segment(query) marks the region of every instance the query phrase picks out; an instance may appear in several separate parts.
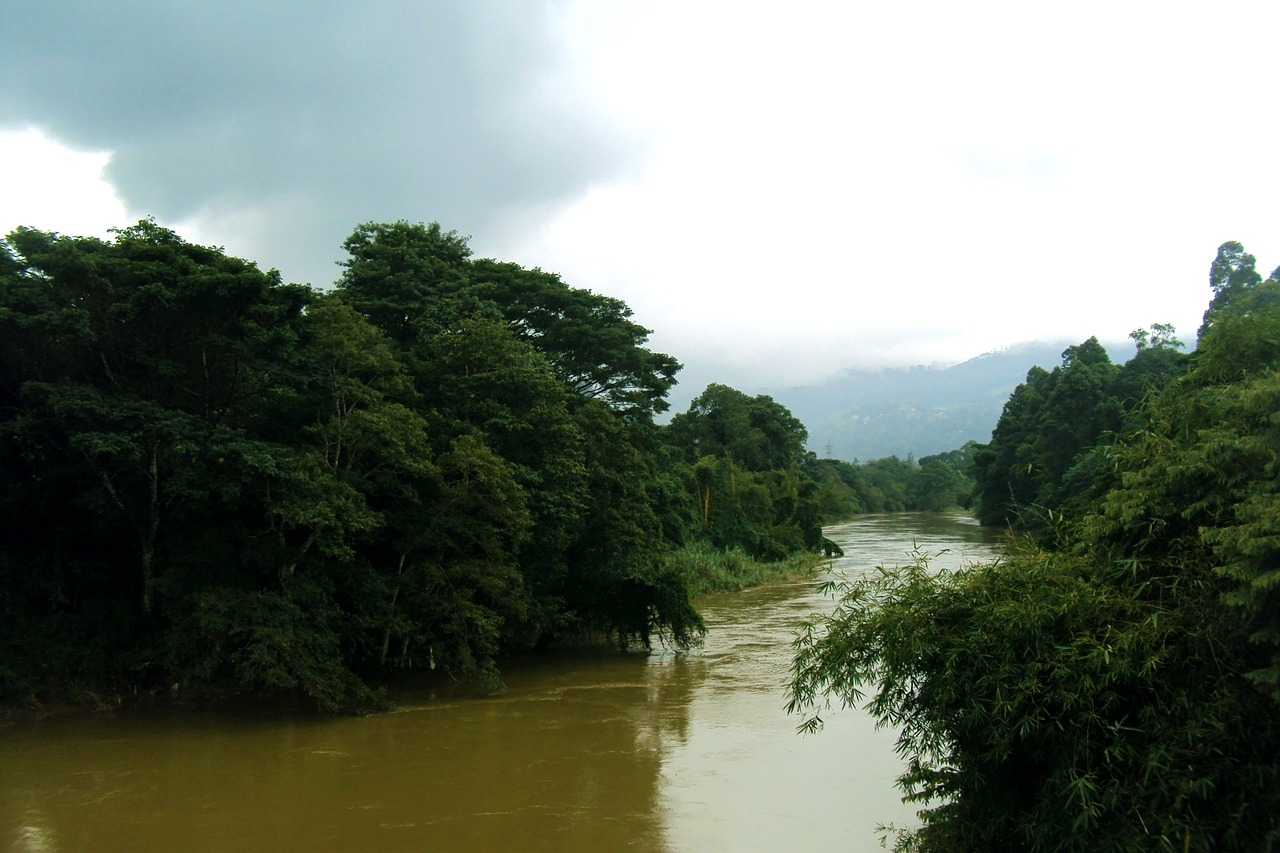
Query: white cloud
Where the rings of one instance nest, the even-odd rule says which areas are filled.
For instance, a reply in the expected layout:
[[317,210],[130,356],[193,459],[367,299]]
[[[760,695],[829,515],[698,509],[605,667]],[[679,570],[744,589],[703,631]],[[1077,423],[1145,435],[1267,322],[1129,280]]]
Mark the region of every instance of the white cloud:
[[1130,329],[1172,321],[1189,340],[1208,299],[1206,271],[1219,242],[1237,238],[1266,262],[1280,228],[1274,199],[1280,180],[1273,140],[1271,38],[1280,13],[1260,3],[1213,5],[1084,3],[1058,7],[1021,3],[601,3],[576,3],[563,35],[602,109],[650,134],[645,172],[588,191],[517,250],[579,283],[620,295],[663,340],[738,375],[810,380],[850,364],[954,361],[1027,338],[1122,338]]
[[[482,73],[450,79],[458,67],[390,56],[379,116],[405,117],[402,95],[426,88],[451,94],[440,116],[479,99],[485,123],[395,120],[352,125],[379,143],[350,158],[326,101],[301,113],[323,117],[273,148],[263,105],[293,104],[305,94],[296,73],[280,84],[267,67],[249,105],[227,96],[199,102],[202,121],[254,130],[234,158],[220,144],[186,149],[162,132],[133,154],[134,176],[167,161],[166,175],[209,178],[185,183],[183,234],[321,284],[330,282],[343,230],[368,219],[428,219],[473,235],[477,252],[561,272],[570,283],[623,298],[654,333],[652,344],[688,363],[690,374],[749,386],[816,379],[849,366],[955,361],[1028,338],[1121,338],[1134,327],[1172,321],[1189,340],[1207,301],[1206,271],[1219,242],[1240,239],[1267,272],[1280,261],[1280,158],[1274,157],[1273,33],[1280,29],[1280,4],[1226,0],[1211,6],[1163,3],[871,2],[711,0],[566,0],[545,6],[551,41],[527,35],[548,52],[529,77],[463,52]],[[0,153],[19,183],[0,197],[0,225],[26,224],[88,234],[132,220],[101,177],[108,153],[74,155],[29,131],[0,135]],[[141,197],[170,180],[128,186]],[[203,92],[196,65],[186,94]],[[157,115],[161,130],[186,119]]]
[[34,128],[12,131],[0,131],[0,162],[6,163],[4,192],[0,194],[0,236],[22,226],[80,236],[107,236],[108,228],[125,226],[131,223],[125,207],[103,175],[110,158],[109,152],[84,152],[65,147]]

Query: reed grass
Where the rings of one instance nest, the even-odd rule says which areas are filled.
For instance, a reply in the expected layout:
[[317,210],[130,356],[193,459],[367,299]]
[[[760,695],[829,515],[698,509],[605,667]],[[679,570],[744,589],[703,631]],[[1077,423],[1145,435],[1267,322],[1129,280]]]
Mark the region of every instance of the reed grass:
[[688,590],[693,595],[737,591],[777,580],[808,575],[818,570],[825,561],[820,554],[813,552],[802,552],[779,561],[759,561],[738,548],[719,549],[705,543],[693,543],[672,551],[666,557],[670,567],[685,577]]

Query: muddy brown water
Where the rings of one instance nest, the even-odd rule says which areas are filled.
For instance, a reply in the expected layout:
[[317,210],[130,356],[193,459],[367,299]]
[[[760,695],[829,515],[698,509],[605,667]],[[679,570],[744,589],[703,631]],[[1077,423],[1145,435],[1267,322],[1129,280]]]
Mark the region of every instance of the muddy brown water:
[[[686,654],[657,648],[651,653],[573,652],[505,668],[506,693],[487,698],[401,687],[395,712],[373,717],[324,719],[263,713],[156,713],[50,720],[0,729],[0,842],[13,851],[263,850],[408,851],[707,851],[878,850],[877,823],[912,824],[915,810],[899,801],[893,735],[857,709],[829,713],[825,730],[815,737],[796,734],[797,719],[786,714],[784,688],[796,624],[830,605],[808,578],[700,601],[709,631],[704,647]],[[999,538],[961,514],[897,514],[864,517],[826,530],[846,551],[833,568],[850,574],[878,564],[904,562],[912,549],[941,554],[934,564],[951,565],[994,558]]]

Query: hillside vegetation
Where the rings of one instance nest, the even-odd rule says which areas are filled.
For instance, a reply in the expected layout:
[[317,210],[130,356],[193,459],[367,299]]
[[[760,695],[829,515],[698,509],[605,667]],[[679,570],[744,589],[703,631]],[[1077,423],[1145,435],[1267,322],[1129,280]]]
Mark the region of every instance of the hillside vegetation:
[[[866,461],[889,457],[922,457],[948,452],[971,442],[987,441],[1011,392],[1024,380],[1030,365],[1052,367],[1071,341],[1026,343],[988,353],[948,367],[922,365],[873,371],[849,369],[818,385],[772,389],[767,393],[790,409],[809,429],[809,449],[823,457]],[[1109,357],[1118,361],[1131,357],[1133,345],[1108,345]]]
[[922,827],[897,832],[897,849],[929,851],[1261,851],[1280,843],[1280,432],[1280,269],[1263,280],[1243,246],[1223,244],[1209,274],[1213,296],[1194,352],[1183,356],[1168,326],[1135,333],[1136,358],[1119,368],[1093,339],[1068,350],[1055,370],[1033,369],[1010,398],[989,444],[975,451],[978,509],[983,522],[1022,530],[1021,544],[998,563],[951,572],[933,572],[926,555],[902,568],[886,567],[832,587],[840,602],[832,616],[813,619],[797,644],[790,703],[815,730],[827,702],[862,703],[899,733],[898,750],[908,763],[899,783],[909,801],[921,804]]
[[704,630],[689,591],[734,580],[702,578],[708,551],[728,555],[717,572],[760,578],[762,565],[789,572],[821,546],[819,487],[804,469],[805,428],[779,403],[714,385],[668,427],[655,425],[680,364],[646,347],[648,334],[619,300],[569,286],[554,274],[472,256],[465,239],[434,224],[367,223],[352,231],[340,280],[327,292],[283,282],[277,276],[145,220],[102,241],[18,228],[0,247],[0,616],[0,701],[32,705],[58,697],[107,705],[125,696],[217,697],[233,693],[298,693],[326,711],[380,708],[379,685],[396,670],[421,669],[497,682],[497,661],[506,654],[568,642],[696,644]]

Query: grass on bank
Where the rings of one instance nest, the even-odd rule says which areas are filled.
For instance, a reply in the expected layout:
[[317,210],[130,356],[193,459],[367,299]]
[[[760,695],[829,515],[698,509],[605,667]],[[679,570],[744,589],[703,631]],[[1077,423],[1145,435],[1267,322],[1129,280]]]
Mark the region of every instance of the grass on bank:
[[740,549],[718,549],[705,543],[692,543],[671,552],[666,558],[671,566],[686,577],[690,594],[696,596],[711,593],[737,591],[776,580],[809,575],[819,570],[826,560],[820,553],[805,552],[792,555],[780,561],[764,562],[756,560]]

